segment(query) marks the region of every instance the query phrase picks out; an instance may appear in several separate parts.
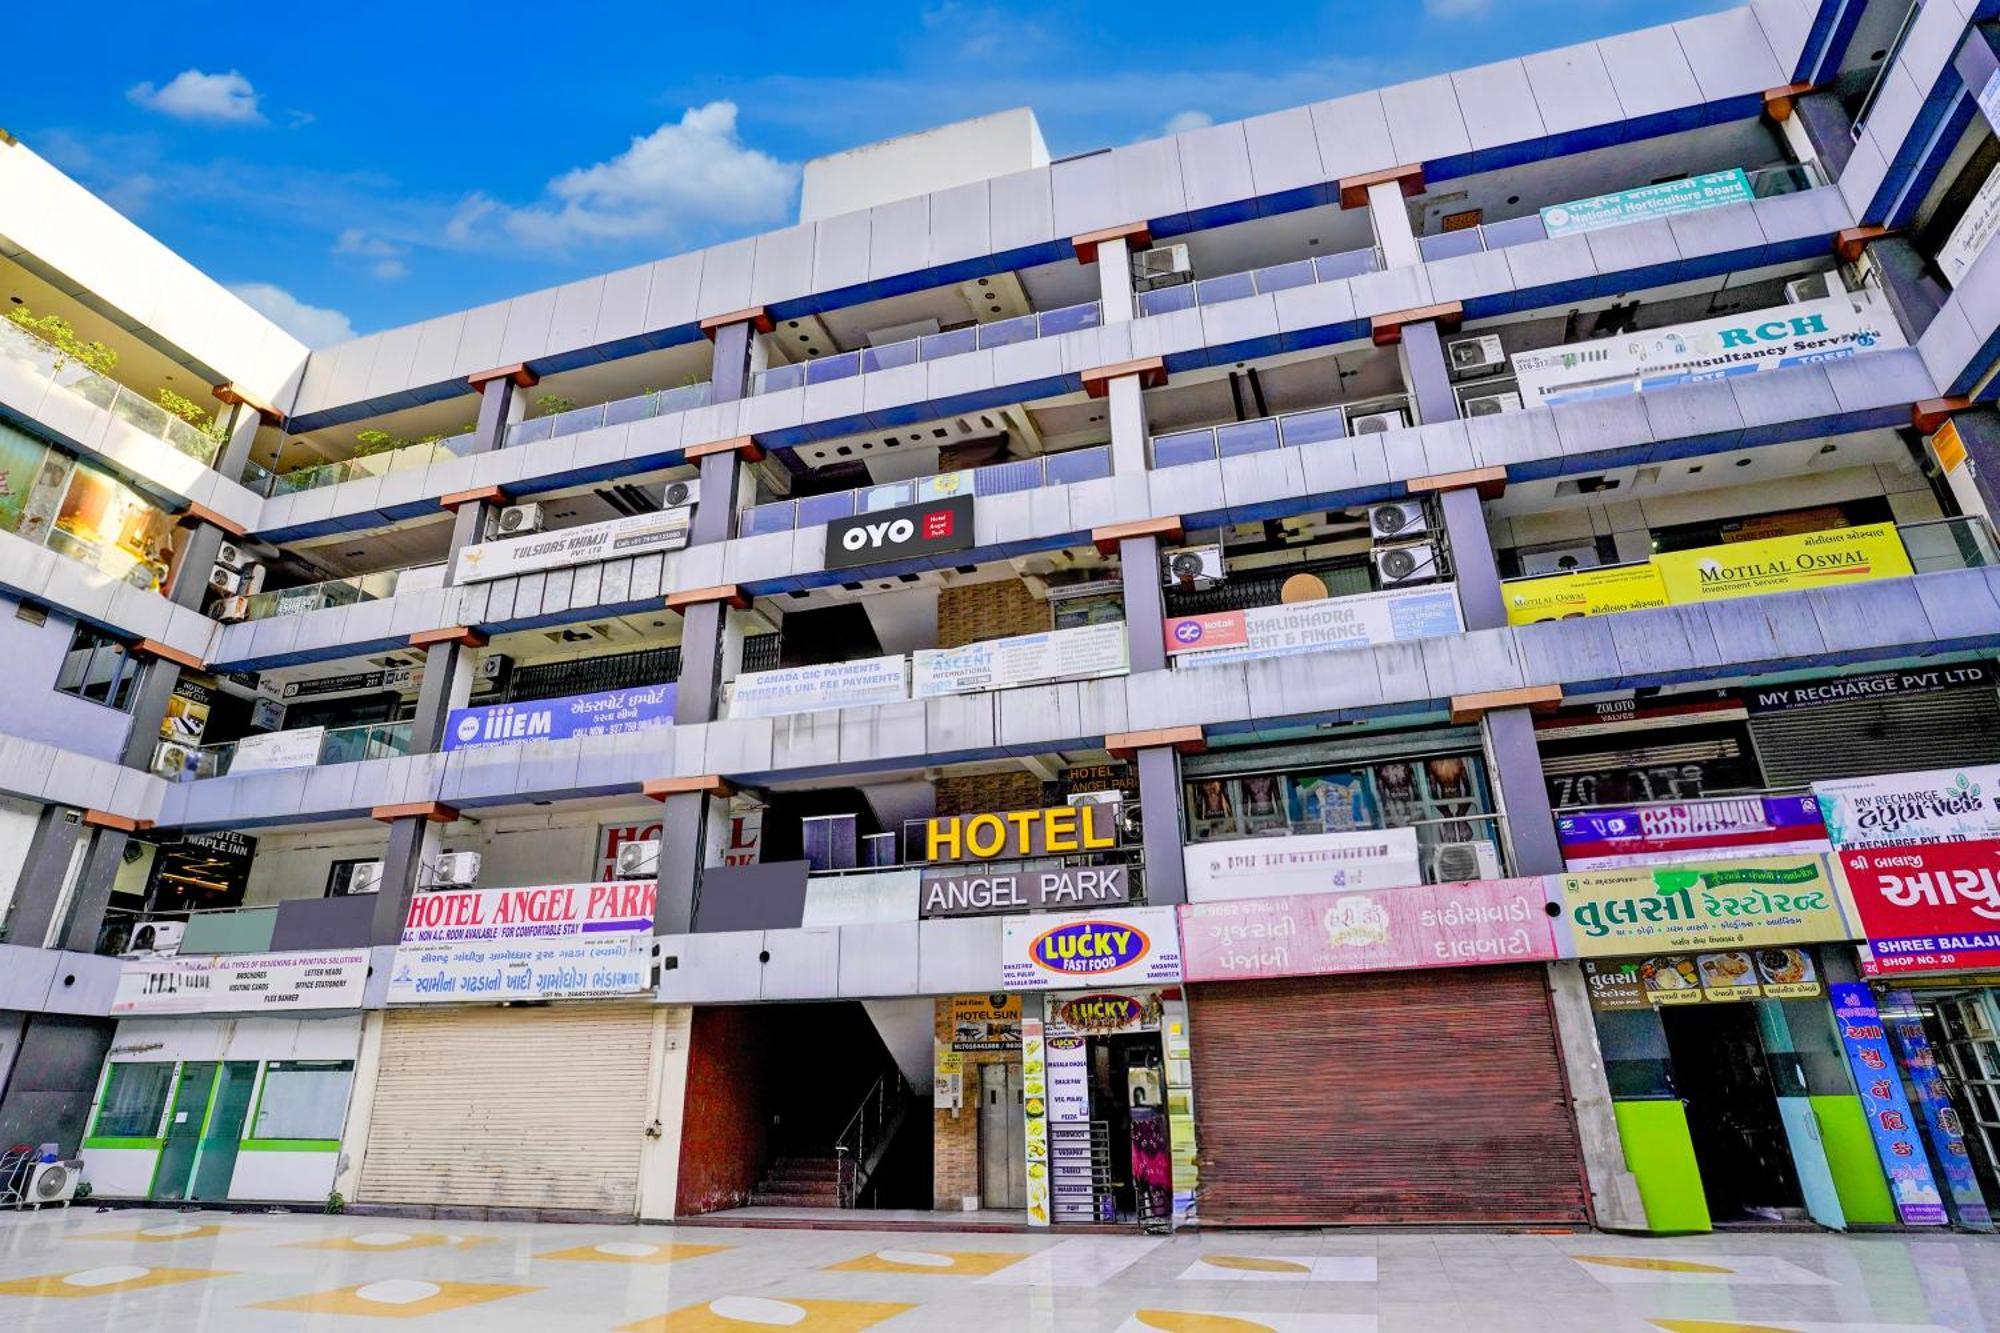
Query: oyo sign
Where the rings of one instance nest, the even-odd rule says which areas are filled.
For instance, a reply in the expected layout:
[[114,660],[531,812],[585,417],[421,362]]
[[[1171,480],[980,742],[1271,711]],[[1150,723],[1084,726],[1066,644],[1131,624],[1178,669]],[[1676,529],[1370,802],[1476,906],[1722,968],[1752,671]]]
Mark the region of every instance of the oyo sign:
[[826,569],[850,568],[926,554],[967,550],[974,545],[972,496],[953,497],[838,519],[828,524],[824,557]]

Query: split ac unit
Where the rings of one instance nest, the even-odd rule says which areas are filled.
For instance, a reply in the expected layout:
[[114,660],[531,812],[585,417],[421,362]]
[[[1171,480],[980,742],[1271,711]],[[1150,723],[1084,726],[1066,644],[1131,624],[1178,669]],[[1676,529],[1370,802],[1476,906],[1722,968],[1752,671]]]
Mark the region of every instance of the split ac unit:
[[1371,538],[1376,541],[1399,540],[1422,536],[1429,530],[1425,503],[1419,499],[1375,504],[1368,509],[1368,523]]
[[384,878],[384,861],[372,861],[355,864],[350,870],[346,891],[348,895],[371,894],[379,892]]
[[162,741],[157,743],[151,767],[153,773],[170,781],[179,781],[186,775],[195,771],[197,760],[196,751],[189,746],[175,742]]
[[1175,549],[1166,552],[1163,559],[1165,587],[1180,587],[1207,588],[1226,579],[1222,548],[1218,543],[1204,546]]
[[1407,544],[1377,547],[1371,552],[1378,588],[1405,586],[1435,581],[1438,577],[1436,548],[1429,542],[1414,542]]
[[477,880],[481,865],[480,853],[467,851],[445,853],[439,856],[433,866],[432,883],[439,886],[463,887],[471,885]]
[[1480,417],[1521,411],[1524,405],[1518,392],[1509,391],[1483,395],[1469,396],[1462,401],[1466,417]]
[[501,510],[496,527],[499,536],[529,535],[542,531],[545,523],[544,511],[540,504],[533,502],[505,507]]
[[627,842],[619,848],[616,864],[616,873],[619,879],[638,879],[657,875],[659,870],[660,840],[655,840]]
[[249,597],[241,595],[233,595],[225,598],[218,606],[215,613],[215,619],[221,623],[237,623],[247,620],[249,616]]
[[1431,860],[1431,881],[1435,883],[1450,883],[1500,878],[1501,871],[1498,851],[1492,840],[1482,840],[1442,843],[1433,849]]
[[1349,420],[1350,433],[1356,435],[1387,433],[1404,429],[1408,426],[1407,414],[1401,407],[1351,416]]
[[218,564],[228,568],[241,570],[249,561],[250,557],[239,547],[233,543],[225,541],[219,545],[215,559]]
[[1784,295],[1788,305],[1826,299],[1831,295],[1827,273],[1809,275],[1786,282],[1784,286]]
[[161,921],[140,923],[134,929],[124,956],[145,956],[164,957],[176,954],[184,937],[186,926],[183,922]]
[[698,478],[673,481],[666,483],[663,494],[663,506],[667,508],[676,508],[698,505],[700,496],[700,486]]
[[513,659],[507,655],[495,653],[482,658],[478,667],[478,675],[481,680],[492,682],[503,679],[509,672],[513,664]]
[[243,590],[244,579],[240,572],[217,562],[212,568],[208,581],[211,588],[228,595],[235,595]]
[[1473,378],[1492,374],[1506,367],[1506,356],[1500,338],[1491,334],[1459,339],[1446,346],[1450,374],[1453,379]]
[[1140,291],[1185,284],[1193,280],[1188,247],[1184,243],[1157,247],[1138,252],[1132,256],[1132,269],[1135,289]]
[[82,1181],[83,1161],[74,1159],[54,1162],[36,1163],[30,1169],[22,1202],[35,1207],[58,1203],[68,1206],[74,1199],[77,1187]]

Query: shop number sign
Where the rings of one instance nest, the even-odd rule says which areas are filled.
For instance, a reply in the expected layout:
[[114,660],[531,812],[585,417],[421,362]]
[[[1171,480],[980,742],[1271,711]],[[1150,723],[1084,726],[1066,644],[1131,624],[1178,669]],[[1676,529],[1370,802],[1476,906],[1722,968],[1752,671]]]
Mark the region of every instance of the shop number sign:
[[1869,944],[1865,968],[1870,975],[2000,967],[2000,840],[1855,849],[1841,853],[1838,861]]

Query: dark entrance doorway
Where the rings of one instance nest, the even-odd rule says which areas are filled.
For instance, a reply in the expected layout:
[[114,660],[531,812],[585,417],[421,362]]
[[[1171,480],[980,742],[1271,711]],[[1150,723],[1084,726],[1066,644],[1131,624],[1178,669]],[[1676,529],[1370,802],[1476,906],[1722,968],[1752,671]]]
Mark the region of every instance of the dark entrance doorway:
[[1671,1054],[1673,1088],[1683,1103],[1711,1217],[1716,1224],[1804,1221],[1804,1203],[1753,1004],[1716,1004],[1662,1008],[1659,1012]]

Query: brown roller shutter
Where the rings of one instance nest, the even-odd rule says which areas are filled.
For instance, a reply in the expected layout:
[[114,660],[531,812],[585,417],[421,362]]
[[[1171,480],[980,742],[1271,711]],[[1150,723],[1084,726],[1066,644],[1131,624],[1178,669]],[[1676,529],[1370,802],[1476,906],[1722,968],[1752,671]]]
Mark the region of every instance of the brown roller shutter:
[[1229,1225],[1512,1223],[1572,1224],[1588,1222],[1583,1164],[1557,1048],[1545,970],[1539,966],[1510,966],[1189,986],[1200,1174],[1199,1215],[1203,1223]]

